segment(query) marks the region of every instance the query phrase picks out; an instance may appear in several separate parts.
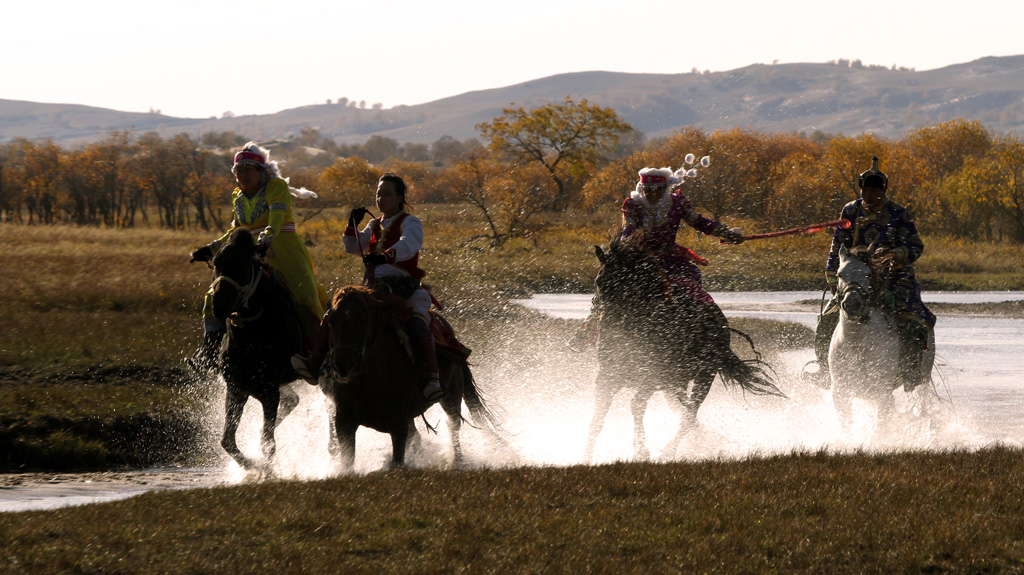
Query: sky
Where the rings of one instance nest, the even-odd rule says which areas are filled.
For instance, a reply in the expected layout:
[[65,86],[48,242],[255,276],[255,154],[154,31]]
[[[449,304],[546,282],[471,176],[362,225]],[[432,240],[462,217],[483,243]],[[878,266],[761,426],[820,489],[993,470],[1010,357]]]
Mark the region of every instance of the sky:
[[671,0],[498,0],[266,1],[179,0],[163,4],[128,0],[9,0],[3,8],[4,32],[0,36],[0,99],[79,104],[136,112],[155,110],[176,117],[205,118],[224,114],[264,114],[343,98],[384,106],[413,105],[473,91],[502,87],[561,73],[599,70],[640,73],[684,73],[693,70],[726,71],[749,65],[859,59],[866,64],[929,70],[986,57],[1024,54],[1024,3],[1004,0],[951,1],[947,0],[716,0],[701,4]]

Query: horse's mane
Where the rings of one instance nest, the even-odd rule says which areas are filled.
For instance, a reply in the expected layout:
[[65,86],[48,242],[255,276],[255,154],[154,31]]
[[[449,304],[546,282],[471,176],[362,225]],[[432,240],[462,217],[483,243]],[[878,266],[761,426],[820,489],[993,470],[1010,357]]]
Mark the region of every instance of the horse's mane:
[[380,298],[377,292],[367,287],[354,285],[343,287],[337,290],[332,300],[332,307],[336,308],[344,301],[354,301],[366,309],[374,316],[378,317],[389,326],[401,331],[402,327],[401,319],[405,311],[405,302],[396,297]]

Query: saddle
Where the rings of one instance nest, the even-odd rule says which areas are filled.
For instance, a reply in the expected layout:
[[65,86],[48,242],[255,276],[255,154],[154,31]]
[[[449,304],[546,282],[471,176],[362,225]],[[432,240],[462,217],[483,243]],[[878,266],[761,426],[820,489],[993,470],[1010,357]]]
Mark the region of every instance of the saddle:
[[[447,352],[451,356],[461,361],[465,361],[471,353],[471,349],[460,342],[455,335],[454,330],[445,318],[435,309],[430,309],[430,322],[429,329],[434,340],[435,346],[440,352]],[[402,304],[399,308],[401,310],[398,319],[401,325],[405,325],[412,315],[412,311],[405,303],[405,298],[393,292],[388,294],[378,291],[378,295],[389,298]],[[431,299],[436,307],[440,307],[439,303],[431,293]]]

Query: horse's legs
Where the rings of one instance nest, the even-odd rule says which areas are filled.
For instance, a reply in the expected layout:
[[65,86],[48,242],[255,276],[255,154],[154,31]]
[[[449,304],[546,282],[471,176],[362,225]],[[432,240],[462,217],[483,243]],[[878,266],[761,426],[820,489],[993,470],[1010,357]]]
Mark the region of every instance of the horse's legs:
[[877,424],[877,432],[884,436],[891,435],[895,430],[896,416],[895,399],[891,392],[885,393],[879,396],[876,402]]
[[298,405],[300,400],[292,385],[280,386],[280,401],[275,424],[280,425],[284,420]]
[[351,472],[354,467],[356,433],[358,426],[357,424],[345,421],[340,418],[336,418],[336,434],[338,442],[338,450],[340,462],[344,470]]
[[845,433],[851,429],[853,423],[852,402],[852,394],[845,390],[838,388],[836,383],[833,381],[833,390],[832,394],[834,406],[841,426],[841,430]]
[[445,383],[446,395],[442,401],[442,406],[447,416],[448,427],[450,436],[450,441],[453,453],[453,462],[456,467],[463,464],[463,456],[460,435],[462,421],[461,408],[464,391],[464,380],[461,365],[457,365],[453,362],[446,361],[442,364],[441,377]]
[[405,460],[406,447],[409,437],[409,429],[408,425],[397,425],[390,433],[393,451],[392,459],[386,468],[400,468],[405,466]]
[[698,411],[708,394],[715,378],[715,372],[698,374],[694,381],[690,390],[680,389],[677,393],[677,398],[681,407],[680,412],[680,423],[674,436],[669,442],[663,452],[662,458],[669,459],[673,458],[684,435],[696,428]]
[[587,464],[591,461],[595,445],[615,394],[618,390],[609,376],[599,370],[595,384],[595,410],[589,426],[588,435],[582,461]]
[[422,437],[415,425],[415,419],[411,419],[408,424],[408,438],[406,442],[407,448],[407,452],[420,450],[422,446]]
[[274,387],[257,398],[261,403],[263,410],[263,423],[261,431],[261,449],[264,456],[268,461],[272,461],[276,452],[276,446],[275,433],[281,399],[281,395],[280,388]]
[[221,443],[226,452],[244,469],[249,470],[256,466],[255,462],[243,455],[237,445],[236,434],[248,395],[241,391],[234,389],[229,383],[225,403],[225,425]]
[[324,395],[329,423],[328,428],[328,451],[330,456],[335,457],[339,456],[340,452],[340,448],[336,430],[336,409],[334,397],[334,387],[335,383],[332,377],[321,378],[318,388]]
[[634,444],[634,459],[647,460],[651,457],[646,444],[646,436],[644,426],[644,417],[649,401],[653,394],[653,389],[640,387],[637,391],[631,401],[631,412],[633,419],[634,432],[633,436]]

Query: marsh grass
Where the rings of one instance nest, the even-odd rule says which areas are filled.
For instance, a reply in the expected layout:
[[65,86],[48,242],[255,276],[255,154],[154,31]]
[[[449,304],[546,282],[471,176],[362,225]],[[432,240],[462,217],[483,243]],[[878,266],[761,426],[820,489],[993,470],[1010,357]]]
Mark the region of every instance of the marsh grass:
[[150,493],[118,502],[57,510],[0,514],[0,571],[7,573],[568,573],[1019,573],[1024,571],[1024,459],[1018,449],[994,448],[983,451],[836,455],[818,452],[739,460],[460,471],[410,470],[305,482],[273,482],[175,492]]

